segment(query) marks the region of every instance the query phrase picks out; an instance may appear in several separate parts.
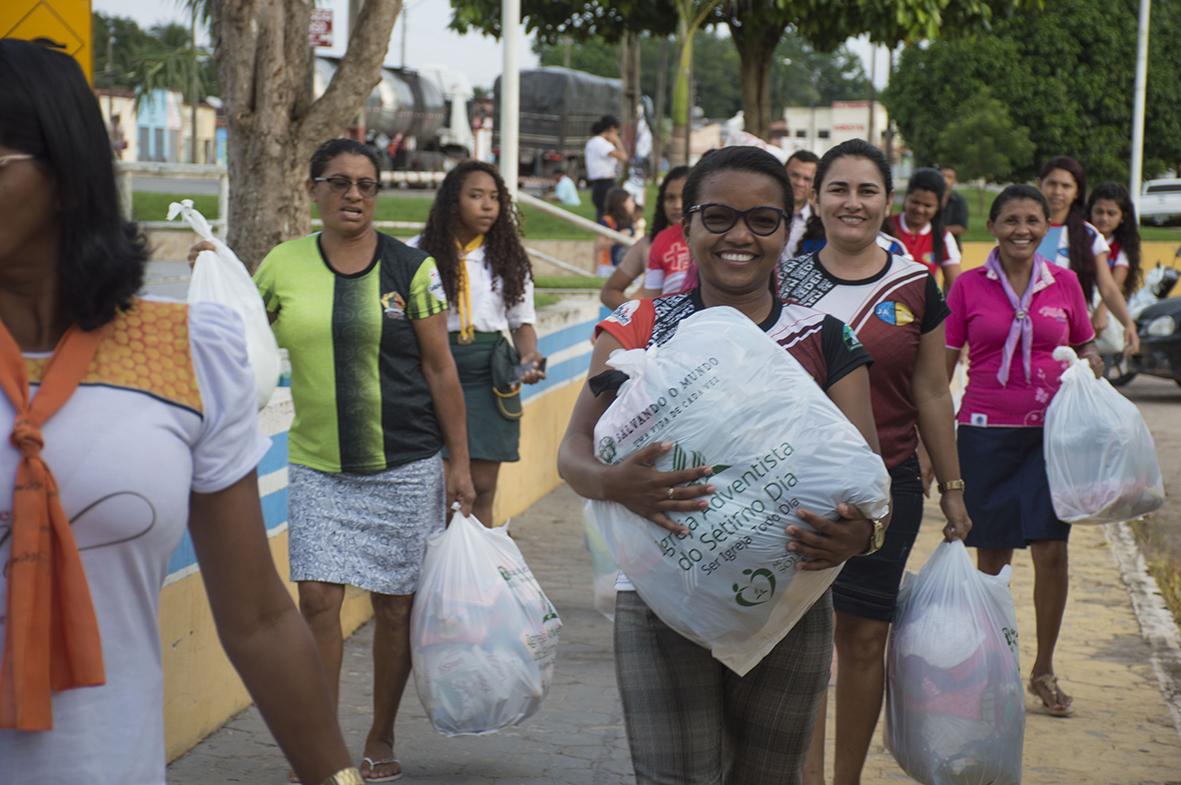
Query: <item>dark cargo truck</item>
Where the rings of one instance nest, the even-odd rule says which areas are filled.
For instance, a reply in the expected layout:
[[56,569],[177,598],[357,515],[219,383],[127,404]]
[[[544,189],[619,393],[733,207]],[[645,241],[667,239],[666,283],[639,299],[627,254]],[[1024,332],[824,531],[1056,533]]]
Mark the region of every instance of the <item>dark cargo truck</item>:
[[[544,67],[520,72],[520,119],[519,160],[521,176],[551,177],[558,168],[563,168],[576,180],[585,179],[584,147],[591,134],[591,126],[605,114],[619,115],[623,99],[622,80],[601,77],[562,67]],[[494,149],[499,153],[500,139],[499,118],[501,95],[501,82],[499,76],[494,85],[497,125],[494,131]]]

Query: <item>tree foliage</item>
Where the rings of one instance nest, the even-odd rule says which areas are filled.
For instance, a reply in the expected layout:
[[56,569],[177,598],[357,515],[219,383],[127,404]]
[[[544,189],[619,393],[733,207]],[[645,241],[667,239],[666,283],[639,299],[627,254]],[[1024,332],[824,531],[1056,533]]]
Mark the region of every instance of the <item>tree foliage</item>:
[[936,152],[940,164],[955,166],[959,177],[965,180],[983,180],[991,182],[1008,182],[1014,178],[1015,173],[1032,162],[1035,149],[1027,128],[1015,124],[1005,104],[998,100],[987,89],[963,103],[957,116],[943,127],[936,140]]
[[[776,114],[789,105],[826,104],[836,100],[856,100],[869,97],[869,81],[859,58],[843,46],[832,52],[818,52],[789,30],[781,39],[772,61],[771,105]],[[741,69],[737,50],[730,39],[713,29],[698,34],[694,49],[695,101],[706,117],[718,119],[730,117],[742,108]],[[543,66],[565,66],[614,79],[619,76],[620,46],[597,39],[584,42],[534,43],[534,50]],[[641,38],[641,91],[650,98],[656,95],[661,63],[662,39],[647,35]],[[669,85],[675,64],[669,60],[665,77]]]
[[[940,155],[940,136],[949,120],[962,115],[968,102],[986,88],[1005,105],[1015,124],[1027,128],[1035,150],[1029,161],[1012,171],[1014,179],[1033,178],[1040,163],[1056,154],[1069,154],[1081,161],[1094,183],[1104,179],[1126,180],[1130,150],[1132,98],[1136,54],[1137,0],[1074,0],[1070,3],[1050,3],[1044,12],[1025,14],[997,23],[991,35],[910,48],[904,51],[884,100],[917,160],[926,164]],[[1145,142],[1145,173],[1157,173],[1181,160],[1181,70],[1177,66],[1176,42],[1181,36],[1181,4],[1155,4],[1151,32]]]
[[92,16],[92,31],[95,55],[95,82],[98,87],[132,90],[139,98],[158,88],[176,91],[186,95],[190,92],[193,76],[197,76],[201,96],[218,95],[216,67],[209,52],[192,46],[190,30],[183,25],[171,23],[144,30],[132,19],[95,12]]

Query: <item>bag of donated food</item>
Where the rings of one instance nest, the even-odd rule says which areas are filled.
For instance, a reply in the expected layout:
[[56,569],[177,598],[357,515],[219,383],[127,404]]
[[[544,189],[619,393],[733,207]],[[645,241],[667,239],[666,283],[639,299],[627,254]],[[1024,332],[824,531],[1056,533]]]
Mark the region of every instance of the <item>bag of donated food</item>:
[[736,309],[715,306],[686,318],[664,346],[613,353],[607,364],[629,376],[594,429],[595,451],[601,462],[615,464],[655,442],[675,444],[655,465],[662,472],[709,464],[715,470],[707,481],[717,487],[705,511],[670,516],[690,531],[685,537],[674,534],[612,502],[591,501],[591,513],[612,557],[653,612],[678,633],[711,650],[713,656],[741,676],[755,666],[829,587],[839,569],[796,571],[800,556],[788,551],[787,525],[811,528],[794,514],[800,507],[835,520],[837,504],[844,501],[877,519],[889,510],[889,478],[881,459],[797,361]]
[[1052,502],[1056,516],[1068,523],[1095,523],[1116,522],[1140,517],[1161,507],[1164,501],[1164,487],[1152,436],[1136,405],[1122,395],[1105,379],[1095,377],[1087,361],[1078,357],[1071,347],[1062,346],[1054,349],[1053,358],[1071,363],[1061,376],[1061,385],[1047,408],[1044,429],[1044,454]]
[[903,770],[922,785],[1020,785],[1025,710],[1020,673],[1015,609],[1008,586],[1012,569],[1006,565],[997,577],[977,571],[961,541],[941,543],[917,575],[907,574],[900,592],[887,657],[887,702],[883,741]]
[[517,546],[503,528],[487,529],[476,518],[456,512],[448,528],[430,537],[411,617],[411,657],[417,692],[434,729],[447,736],[488,734],[523,721],[538,711],[551,683],[562,621],[527,566]]
[[212,243],[216,250],[202,252],[198,255],[192,271],[188,294],[188,303],[213,302],[232,308],[244,322],[247,355],[255,378],[256,401],[259,411],[265,407],[277,385],[281,371],[281,362],[278,347],[261,297],[245,266],[228,246],[216,237],[204,216],[192,206],[192,201],[186,199],[179,203],[172,203],[167,214],[168,220],[174,220],[178,214],[185,219],[201,239]]

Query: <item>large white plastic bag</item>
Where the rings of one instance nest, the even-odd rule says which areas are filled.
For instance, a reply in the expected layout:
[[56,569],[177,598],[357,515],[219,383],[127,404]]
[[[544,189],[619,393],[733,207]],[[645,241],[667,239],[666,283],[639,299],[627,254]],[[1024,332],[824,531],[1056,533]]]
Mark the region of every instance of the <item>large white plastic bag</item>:
[[675,335],[662,347],[613,353],[608,363],[630,377],[594,429],[598,459],[615,464],[654,442],[673,442],[676,446],[656,463],[664,471],[709,464],[716,470],[707,481],[718,486],[706,512],[671,516],[692,531],[683,539],[611,502],[592,501],[592,514],[614,559],[652,610],[675,631],[712,651],[712,655],[741,676],[757,665],[833,582],[839,568],[817,571],[796,571],[800,557],[787,551],[789,522],[810,529],[792,513],[799,507],[835,519],[838,502],[849,502],[875,518],[887,514],[890,479],[880,458],[795,359],[739,311],[715,306],[681,321]]
[[475,519],[456,512],[448,528],[430,537],[411,617],[411,650],[416,689],[434,729],[447,736],[488,734],[523,721],[537,711],[550,686],[562,622],[523,559],[519,549],[503,528],[487,529]]
[[243,264],[229,247],[215,236],[206,219],[192,205],[192,201],[186,199],[179,203],[171,203],[168,213],[168,220],[173,220],[179,215],[184,218],[198,235],[215,246],[216,251],[202,251],[197,257],[190,280],[188,299],[189,303],[214,302],[233,308],[244,321],[247,354],[255,378],[256,402],[260,410],[265,407],[276,387],[281,372],[279,351],[264,305],[257,288]]
[[941,543],[917,575],[908,574],[900,592],[888,652],[885,744],[904,771],[923,785],[1016,785],[1020,784],[1025,711],[1019,663],[1015,610],[1008,586],[1012,569],[1008,565],[995,577],[976,570],[962,541]]
[[1061,385],[1047,409],[1044,429],[1044,455],[1054,512],[1061,520],[1072,523],[1094,523],[1115,522],[1135,518],[1158,509],[1164,502],[1163,482],[1152,437],[1137,407],[1113,388],[1107,380],[1095,377],[1087,361],[1079,358],[1070,347],[1057,347],[1053,358],[1072,363],[1061,375]]

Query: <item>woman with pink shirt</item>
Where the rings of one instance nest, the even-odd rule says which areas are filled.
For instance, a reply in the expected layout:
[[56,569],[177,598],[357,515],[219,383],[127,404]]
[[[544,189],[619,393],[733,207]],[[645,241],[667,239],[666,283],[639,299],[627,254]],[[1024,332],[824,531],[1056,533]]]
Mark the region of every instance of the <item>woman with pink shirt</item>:
[[1067,546],[1071,526],[1057,519],[1051,504],[1043,452],[1043,430],[1046,408],[1058,388],[1063,364],[1051,358],[1054,348],[1067,344],[1088,359],[1098,376],[1102,369],[1084,295],[1075,273],[1046,259],[1037,250],[1048,230],[1050,208],[1044,196],[1030,185],[1008,186],[992,203],[988,226],[997,241],[984,266],[958,276],[947,299],[952,314],[946,321],[946,359],[949,378],[966,343],[969,350],[969,381],[958,414],[957,443],[965,486],[964,500],[974,525],[964,542],[978,549],[978,568],[994,575],[1011,562],[1014,548],[1030,547],[1034,566],[1037,652],[1028,687],[1052,716],[1065,717],[1073,713],[1072,698],[1059,688],[1052,660],[1064,613],[1068,591]]

